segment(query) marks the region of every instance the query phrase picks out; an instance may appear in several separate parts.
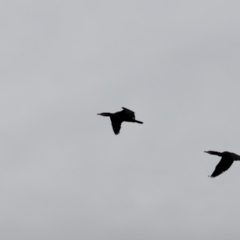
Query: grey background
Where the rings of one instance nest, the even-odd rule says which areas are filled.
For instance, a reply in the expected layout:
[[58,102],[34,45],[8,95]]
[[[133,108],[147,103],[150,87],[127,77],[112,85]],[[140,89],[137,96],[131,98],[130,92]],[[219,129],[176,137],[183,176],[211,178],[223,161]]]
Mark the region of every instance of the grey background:
[[[1,111],[0,126],[0,162],[0,239],[15,240],[42,239],[46,240],[85,239],[119,240],[192,239],[196,240],[229,239],[239,239],[240,163],[234,163],[230,170],[215,179],[208,178],[219,161],[219,157],[203,154],[203,150],[230,151],[240,154],[240,81],[240,60],[239,1],[206,0],[200,1],[136,1],[131,0],[113,1],[65,1],[1,0],[0,5],[0,82],[0,107]],[[100,112],[117,112],[122,106],[134,110],[137,119],[144,121],[143,125],[124,123],[120,135],[115,136],[111,128],[110,120],[96,115]]]

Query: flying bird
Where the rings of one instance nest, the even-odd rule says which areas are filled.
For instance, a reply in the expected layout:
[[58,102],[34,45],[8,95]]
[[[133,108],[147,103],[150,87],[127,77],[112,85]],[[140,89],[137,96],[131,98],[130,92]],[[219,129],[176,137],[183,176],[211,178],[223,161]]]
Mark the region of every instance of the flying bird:
[[234,153],[228,152],[227,151],[220,153],[221,152],[211,151],[204,151],[204,152],[212,155],[216,155],[222,157],[220,161],[216,167],[214,171],[210,177],[214,178],[214,177],[218,176],[229,169],[233,163],[234,161],[238,161],[240,160],[240,156]]
[[107,113],[107,112],[96,114],[99,115],[107,117],[111,117],[110,118],[112,125],[113,130],[116,135],[119,134],[122,122],[132,122],[136,123],[143,124],[143,122],[136,120],[135,121],[135,116],[134,112],[126,108],[122,107],[123,110],[119,112],[113,113]]

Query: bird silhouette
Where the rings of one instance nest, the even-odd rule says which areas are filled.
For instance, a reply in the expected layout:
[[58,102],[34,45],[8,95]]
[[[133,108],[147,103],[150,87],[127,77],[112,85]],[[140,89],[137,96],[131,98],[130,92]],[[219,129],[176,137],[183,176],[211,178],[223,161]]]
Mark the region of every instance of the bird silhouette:
[[115,113],[111,113],[105,112],[97,114],[98,115],[104,116],[106,117],[110,117],[110,118],[112,125],[113,130],[116,135],[119,134],[121,127],[122,122],[130,122],[142,124],[144,123],[135,119],[135,115],[134,112],[126,108],[122,107],[123,110]]
[[227,151],[220,153],[222,152],[210,151],[204,151],[204,152],[212,155],[216,155],[222,157],[220,161],[216,167],[214,171],[210,177],[214,178],[214,177],[218,176],[229,169],[233,163],[234,161],[238,161],[240,160],[240,156],[234,153],[228,152]]

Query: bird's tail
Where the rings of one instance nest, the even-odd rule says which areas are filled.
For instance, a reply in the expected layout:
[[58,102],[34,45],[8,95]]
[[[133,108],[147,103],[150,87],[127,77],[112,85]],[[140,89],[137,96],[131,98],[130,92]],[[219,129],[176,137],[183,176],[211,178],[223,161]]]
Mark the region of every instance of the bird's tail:
[[143,122],[136,120],[135,121],[136,123],[143,124]]

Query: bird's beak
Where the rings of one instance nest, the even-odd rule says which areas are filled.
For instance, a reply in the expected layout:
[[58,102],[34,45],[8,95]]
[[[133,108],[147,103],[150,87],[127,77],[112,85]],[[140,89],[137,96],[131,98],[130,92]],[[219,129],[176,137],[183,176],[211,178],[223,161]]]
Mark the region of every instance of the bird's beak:
[[96,114],[99,115],[101,115],[101,113]]
[[204,151],[205,153],[209,153],[209,151]]

